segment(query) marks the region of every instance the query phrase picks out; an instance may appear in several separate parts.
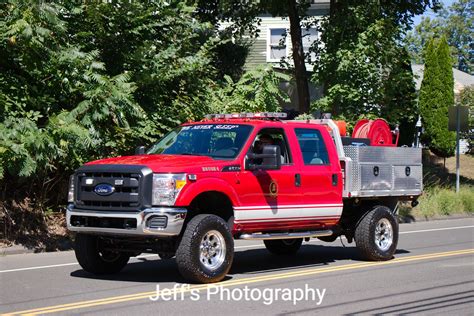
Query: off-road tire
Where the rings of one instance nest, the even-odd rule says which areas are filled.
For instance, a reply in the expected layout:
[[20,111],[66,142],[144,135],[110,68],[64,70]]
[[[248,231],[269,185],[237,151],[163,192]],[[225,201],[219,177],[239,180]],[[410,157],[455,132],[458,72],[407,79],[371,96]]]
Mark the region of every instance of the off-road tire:
[[[375,261],[383,261],[392,259],[397,247],[399,230],[398,222],[393,214],[388,207],[379,205],[374,207],[373,209],[364,215],[359,222],[355,230],[355,242],[360,254],[364,260]],[[383,224],[383,223],[388,224],[389,222],[392,233],[391,242],[387,242],[386,248],[379,246],[386,240],[391,240],[388,238],[382,237],[378,244],[376,240],[376,230],[377,226]],[[382,225],[382,227],[387,227],[387,225]]]
[[91,273],[100,275],[101,274],[112,274],[117,273],[123,269],[130,259],[130,254],[118,252],[116,253],[101,251],[100,246],[99,238],[98,236],[83,234],[77,234],[75,238],[74,248],[76,257],[79,263],[84,270]]
[[302,244],[303,240],[302,238],[299,238],[295,239],[288,239],[268,240],[264,240],[264,243],[268,251],[272,253],[272,254],[281,255],[288,255],[297,253],[297,252],[300,248]]
[[[221,281],[226,276],[230,269],[233,260],[234,252],[234,241],[228,226],[226,222],[221,218],[215,215],[207,214],[200,214],[192,218],[187,225],[176,253],[176,261],[181,275],[186,279],[193,282],[204,283],[211,283]],[[222,263],[213,269],[207,268],[205,264],[200,260],[201,256],[201,244],[205,235],[213,231],[217,231],[221,236],[225,245],[225,250]]]

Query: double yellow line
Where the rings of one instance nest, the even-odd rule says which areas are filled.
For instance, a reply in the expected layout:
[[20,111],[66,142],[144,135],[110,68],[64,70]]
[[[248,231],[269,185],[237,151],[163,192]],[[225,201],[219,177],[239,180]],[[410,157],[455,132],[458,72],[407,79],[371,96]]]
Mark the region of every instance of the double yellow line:
[[[465,249],[463,250],[435,253],[413,256],[409,256],[381,262],[365,262],[331,267],[306,269],[297,271],[252,277],[234,280],[225,281],[211,284],[215,286],[228,287],[246,284],[245,285],[267,281],[271,281],[326,273],[333,272],[373,267],[433,259],[463,255],[474,254],[474,249]],[[31,315],[52,313],[85,308],[145,299],[153,297],[160,293],[153,291],[133,294],[79,302],[52,306],[14,312],[5,315],[12,315],[27,314]],[[193,285],[168,289],[167,295],[191,292],[191,290],[205,290],[209,288],[209,285],[206,284],[202,285]]]

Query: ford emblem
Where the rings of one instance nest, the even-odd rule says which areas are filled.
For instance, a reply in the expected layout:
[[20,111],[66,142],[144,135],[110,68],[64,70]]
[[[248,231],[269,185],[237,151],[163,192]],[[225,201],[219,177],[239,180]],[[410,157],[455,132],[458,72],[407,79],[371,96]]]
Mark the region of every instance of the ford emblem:
[[97,184],[99,185],[95,186],[94,191],[96,194],[103,196],[107,196],[112,194],[113,192],[114,194],[115,189],[112,185],[106,184]]

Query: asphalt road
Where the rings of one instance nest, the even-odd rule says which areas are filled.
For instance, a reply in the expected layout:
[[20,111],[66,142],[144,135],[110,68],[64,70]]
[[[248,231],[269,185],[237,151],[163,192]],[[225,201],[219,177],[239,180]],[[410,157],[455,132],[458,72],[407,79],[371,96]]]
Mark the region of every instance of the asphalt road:
[[[113,276],[95,277],[83,271],[76,262],[72,252],[14,255],[0,257],[0,313],[65,314],[128,315],[132,314],[197,315],[217,314],[223,315],[338,314],[428,314],[474,315],[474,218],[402,224],[399,244],[395,259],[382,263],[365,262],[359,260],[353,244],[342,246],[340,240],[332,243],[325,243],[315,240],[304,244],[298,255],[288,258],[271,256],[260,242],[237,241],[235,260],[228,279],[211,288],[206,285],[186,285],[179,275],[174,260],[160,261],[156,255],[146,255],[133,260],[121,273]],[[161,296],[156,295],[157,286],[161,291]]]

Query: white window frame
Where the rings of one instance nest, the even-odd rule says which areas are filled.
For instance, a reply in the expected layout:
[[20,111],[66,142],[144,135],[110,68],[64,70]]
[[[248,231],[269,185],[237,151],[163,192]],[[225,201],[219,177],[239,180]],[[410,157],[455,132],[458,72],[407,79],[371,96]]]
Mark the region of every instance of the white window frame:
[[[316,32],[315,37],[316,35],[315,41],[320,39],[320,31],[319,33],[318,28],[314,27],[306,28],[302,27],[304,28],[301,28],[302,36],[304,31],[305,33],[305,31],[310,29],[314,29]],[[304,38],[303,41],[303,48],[305,47],[304,44]],[[307,64],[308,63],[305,59],[305,63]],[[311,47],[312,43],[311,45],[308,47]]]
[[[290,54],[290,41],[289,26],[287,25],[272,25],[267,27],[266,51],[266,61],[274,63],[275,62],[280,62],[281,60],[282,59],[277,59],[271,58],[271,30],[274,29],[285,29],[287,34],[285,40],[285,59],[287,59]],[[316,29],[316,39],[320,39],[321,34],[320,33],[317,29],[316,27],[310,27],[310,29]],[[303,27],[301,29],[302,33],[307,29]],[[307,64],[306,60],[305,63]]]
[[288,25],[272,25],[267,27],[267,31],[266,52],[266,58],[267,62],[280,62],[281,58],[276,59],[272,58],[271,57],[271,30],[274,29],[285,29],[287,36],[286,34],[285,43],[285,59],[288,58],[289,54],[289,29]]

